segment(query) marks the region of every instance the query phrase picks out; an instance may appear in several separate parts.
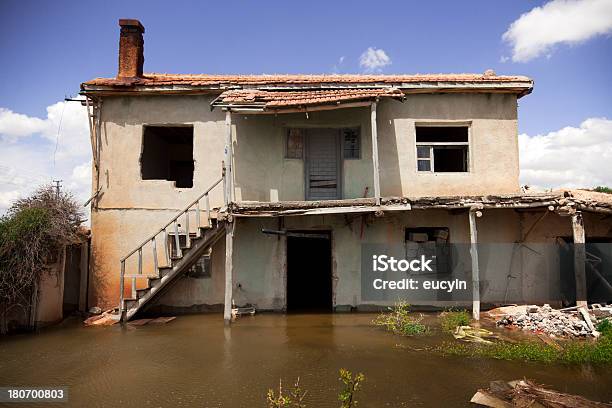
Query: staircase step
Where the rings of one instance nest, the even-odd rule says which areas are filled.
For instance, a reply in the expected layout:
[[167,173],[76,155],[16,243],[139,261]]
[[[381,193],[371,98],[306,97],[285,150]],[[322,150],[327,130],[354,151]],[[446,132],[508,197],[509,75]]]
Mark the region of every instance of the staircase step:
[[199,236],[194,233],[190,233],[190,247],[185,246],[181,246],[181,256],[170,256],[170,265],[162,265],[157,268],[157,275],[147,277],[148,287],[136,290],[136,299],[130,298],[124,300],[127,313],[126,319],[131,319],[140,309],[145,307],[150,302],[161,293],[168,284],[181,276],[185,274],[194,256],[202,254],[223,236],[224,231],[216,221],[212,221],[211,226],[199,227]]

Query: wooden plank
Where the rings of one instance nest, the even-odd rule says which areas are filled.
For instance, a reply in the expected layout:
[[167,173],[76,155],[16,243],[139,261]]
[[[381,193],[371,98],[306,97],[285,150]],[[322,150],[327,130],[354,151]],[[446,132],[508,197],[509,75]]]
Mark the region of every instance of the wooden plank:
[[380,185],[380,178],[379,159],[378,150],[377,127],[377,103],[373,102],[371,105],[371,127],[372,149],[372,155],[374,178],[374,193],[377,205],[380,205],[381,196]]
[[235,221],[226,224],[226,248],[225,271],[225,287],[224,310],[224,320],[227,325],[231,322],[232,301],[233,295],[233,238],[235,225]]
[[578,307],[587,306],[586,269],[585,234],[582,213],[576,211],[571,218],[572,222],[574,259],[574,269],[576,288],[576,303]]
[[478,244],[477,236],[476,211],[472,209],[469,212],[470,242],[470,252],[472,264],[472,278],[473,316],[473,320],[479,320],[480,316],[480,305],[479,282],[479,268],[477,242]]
[[134,320],[129,322],[130,325],[135,326],[142,326],[147,324],[153,320],[154,319],[147,318],[149,319],[140,319]]
[[225,124],[226,128],[226,140],[224,153],[225,173],[225,203],[226,205],[232,202],[233,190],[232,164],[233,158],[232,128],[232,120],[231,113],[228,109],[226,112]]
[[147,323],[150,324],[165,324],[177,318],[174,316],[170,317],[160,317],[153,319],[152,319]]

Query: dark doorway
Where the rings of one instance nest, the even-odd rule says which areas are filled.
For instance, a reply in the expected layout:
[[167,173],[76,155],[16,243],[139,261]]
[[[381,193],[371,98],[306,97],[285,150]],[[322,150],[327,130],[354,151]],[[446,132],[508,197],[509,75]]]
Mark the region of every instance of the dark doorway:
[[331,237],[330,232],[303,232],[288,234],[287,239],[287,310],[291,312],[300,311],[323,311],[328,312],[332,310],[332,270]]
[[79,305],[81,281],[81,249],[80,245],[70,245],[66,247],[65,257],[66,256],[64,271],[63,313],[65,317],[79,310]]

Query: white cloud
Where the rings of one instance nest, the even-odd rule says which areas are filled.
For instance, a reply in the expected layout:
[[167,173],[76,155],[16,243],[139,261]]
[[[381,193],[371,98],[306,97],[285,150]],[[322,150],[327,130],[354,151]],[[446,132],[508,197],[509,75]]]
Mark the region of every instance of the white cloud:
[[89,198],[91,191],[91,149],[89,145],[89,132],[85,107],[75,102],[59,102],[47,107],[47,118],[39,118],[17,113],[5,108],[0,108],[0,214],[4,212],[16,198],[26,195],[42,184],[49,183],[53,180],[61,180],[64,188],[74,193],[77,200],[83,202]]
[[373,47],[369,47],[366,51],[364,51],[360,57],[359,62],[360,66],[367,72],[372,72],[381,71],[383,67],[390,65],[392,62],[390,57],[386,53],[383,49],[377,49]]
[[503,39],[512,45],[513,49],[512,60],[516,62],[525,62],[542,55],[550,55],[554,46],[558,44],[574,44],[585,41],[595,36],[607,34],[612,32],[612,0],[553,0],[540,7],[536,7],[524,14],[514,21],[503,35]]
[[4,108],[0,108],[0,134],[7,138],[14,139],[20,137],[28,136],[34,133],[40,132],[45,128],[46,124],[44,120],[37,118],[33,118],[22,114],[16,113]]
[[589,118],[581,123],[580,127],[567,127],[542,135],[530,136],[526,134],[519,135],[520,160],[521,168],[521,184],[526,184],[539,189],[565,187],[594,187],[599,185],[612,186],[612,174],[611,170],[612,156],[612,121],[605,118]]

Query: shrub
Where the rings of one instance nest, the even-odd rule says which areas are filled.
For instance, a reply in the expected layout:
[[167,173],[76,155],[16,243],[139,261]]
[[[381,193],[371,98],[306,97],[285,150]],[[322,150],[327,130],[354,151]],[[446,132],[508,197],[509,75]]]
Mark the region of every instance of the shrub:
[[31,197],[16,201],[4,216],[0,218],[0,333],[7,332],[6,321],[8,311],[19,305],[25,310],[30,307],[31,300],[41,276],[48,271],[49,262],[63,246],[75,242],[78,237],[78,229],[82,221],[80,208],[70,194],[66,193],[57,194],[51,186],[40,187]]
[[603,193],[612,194],[612,188],[605,186],[598,186],[593,189],[594,191]]
[[383,327],[395,334],[410,336],[422,334],[428,332],[428,327],[421,323],[422,319],[422,315],[417,318],[411,316],[409,309],[409,306],[406,302],[400,301],[394,307],[390,308],[388,313],[381,313],[374,319],[373,324]]
[[449,309],[449,310],[442,312],[439,317],[441,326],[444,331],[448,331],[450,332],[454,331],[457,326],[465,326],[469,325],[471,319],[468,311],[464,310],[459,310]]

